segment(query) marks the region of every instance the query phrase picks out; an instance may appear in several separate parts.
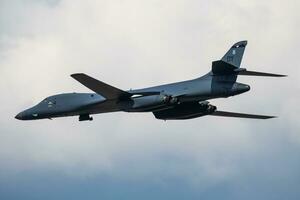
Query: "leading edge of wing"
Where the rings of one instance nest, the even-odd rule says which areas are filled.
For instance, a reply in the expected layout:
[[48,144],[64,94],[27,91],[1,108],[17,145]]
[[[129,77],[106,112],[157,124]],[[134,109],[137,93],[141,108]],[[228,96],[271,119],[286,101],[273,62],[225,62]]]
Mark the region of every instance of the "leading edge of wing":
[[83,73],[75,73],[70,76],[88,88],[107,99],[118,99],[122,97],[129,97],[132,95],[127,92],[112,86],[107,84],[103,82],[93,78]]
[[71,75],[72,79],[73,78],[88,88],[100,95],[106,98],[111,100],[114,99],[127,98],[131,97],[135,95],[144,96],[159,95],[161,91],[144,91],[130,92],[124,91],[115,87],[93,78],[83,73],[76,73]]
[[255,114],[238,113],[233,112],[221,111],[216,111],[215,112],[211,114],[209,114],[214,116],[229,117],[241,118],[256,119],[267,119],[276,118],[276,116],[257,115]]

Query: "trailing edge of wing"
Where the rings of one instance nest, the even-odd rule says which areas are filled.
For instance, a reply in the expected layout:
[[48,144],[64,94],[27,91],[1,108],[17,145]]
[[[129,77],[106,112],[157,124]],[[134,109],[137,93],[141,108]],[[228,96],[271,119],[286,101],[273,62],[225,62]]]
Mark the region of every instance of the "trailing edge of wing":
[[276,74],[270,73],[260,72],[252,71],[244,70],[246,71],[242,71],[238,72],[238,75],[254,76],[259,76],[274,77],[286,77],[287,75]]
[[109,85],[105,83],[91,77],[85,74],[81,73],[75,73],[77,74],[73,74],[70,76],[85,86],[98,94],[99,94],[103,96],[107,99],[117,99],[121,97],[128,97],[132,95],[124,91]]
[[252,114],[238,113],[222,111],[216,111],[213,113],[209,115],[211,115],[215,116],[228,117],[245,118],[254,119],[264,119],[277,118],[274,116],[256,115]]

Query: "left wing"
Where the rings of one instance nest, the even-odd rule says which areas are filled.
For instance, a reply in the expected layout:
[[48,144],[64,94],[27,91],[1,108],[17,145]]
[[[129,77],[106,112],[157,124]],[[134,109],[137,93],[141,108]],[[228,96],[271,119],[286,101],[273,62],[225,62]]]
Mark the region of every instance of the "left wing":
[[276,116],[271,116],[259,115],[251,114],[239,113],[223,111],[216,111],[209,115],[218,116],[225,117],[229,117],[241,118],[258,119],[265,119],[276,118]]
[[76,73],[78,74],[72,74],[71,77],[78,81],[82,84],[86,86],[86,87],[110,100],[113,99],[118,99],[122,97],[129,97],[132,95],[127,92],[112,86],[93,78],[85,74],[81,73]]
[[70,76],[85,86],[98,94],[99,94],[107,99],[112,100],[114,99],[127,98],[131,97],[135,95],[145,96],[158,95],[161,93],[157,91],[150,91],[144,92],[142,91],[138,92],[124,91],[115,87],[93,78],[83,73],[75,73],[77,74],[73,74]]

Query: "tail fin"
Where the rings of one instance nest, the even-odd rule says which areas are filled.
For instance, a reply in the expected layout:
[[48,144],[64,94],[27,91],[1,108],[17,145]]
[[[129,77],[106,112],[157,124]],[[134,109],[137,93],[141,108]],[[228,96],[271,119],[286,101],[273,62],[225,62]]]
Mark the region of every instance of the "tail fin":
[[243,56],[247,43],[247,41],[241,41],[234,44],[223,57],[221,60],[215,61],[212,64],[212,70],[213,74],[218,75],[229,75],[234,74],[234,71],[240,69],[240,67]]
[[238,75],[253,76],[259,76],[278,77],[285,77],[286,75],[268,73],[264,72],[248,71],[248,70],[244,68],[240,68],[241,63],[245,49],[247,45],[247,41],[241,41],[234,44],[223,57],[221,60],[214,61],[212,64],[212,73],[215,75],[225,75],[235,77]]
[[240,67],[244,52],[247,45],[247,41],[242,41],[235,43],[223,57],[221,60],[229,64],[234,66],[234,67],[238,68]]

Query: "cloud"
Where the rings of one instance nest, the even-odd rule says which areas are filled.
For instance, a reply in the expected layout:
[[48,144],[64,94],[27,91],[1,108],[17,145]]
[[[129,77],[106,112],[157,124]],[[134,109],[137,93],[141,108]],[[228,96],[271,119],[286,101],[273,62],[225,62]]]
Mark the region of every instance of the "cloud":
[[[299,185],[298,169],[300,163],[298,157],[300,141],[297,117],[299,110],[298,102],[300,91],[297,63],[299,26],[298,1],[288,0],[283,5],[281,1],[219,1],[163,1],[153,0],[145,2],[136,0],[124,1],[69,1],[26,1],[0,1],[0,88],[1,92],[0,121],[0,186],[11,185],[10,179],[16,180],[19,188],[24,188],[20,181],[23,177],[36,187],[35,177],[46,177],[51,186],[51,175],[68,184],[70,180],[88,185],[89,180],[95,180],[92,184],[99,185],[103,177],[118,184],[110,183],[110,188],[130,183],[133,187],[141,183],[146,188],[160,188],[160,197],[179,190],[178,195],[188,192],[191,198],[202,196],[208,199],[216,198],[213,193],[223,194],[223,198],[244,199],[269,197],[275,199],[274,192],[283,197],[289,193],[293,195],[290,199],[299,197],[297,189],[287,185]],[[16,121],[13,117],[17,112],[38,102],[45,97],[57,93],[77,91],[84,92],[90,91],[69,77],[70,73],[84,72],[123,89],[138,88],[197,77],[209,70],[212,61],[220,58],[233,42],[243,39],[249,40],[243,64],[248,69],[290,74],[288,79],[272,79],[241,77],[238,81],[250,84],[252,88],[250,92],[234,98],[211,100],[222,110],[279,115],[280,118],[267,121],[257,121],[206,117],[188,121],[164,122],[155,120],[151,114],[134,114],[118,113],[97,115],[92,123],[79,123],[76,118],[59,119],[51,121],[23,122]],[[150,191],[139,189],[149,196]],[[9,195],[9,192],[2,191],[2,195]]]

